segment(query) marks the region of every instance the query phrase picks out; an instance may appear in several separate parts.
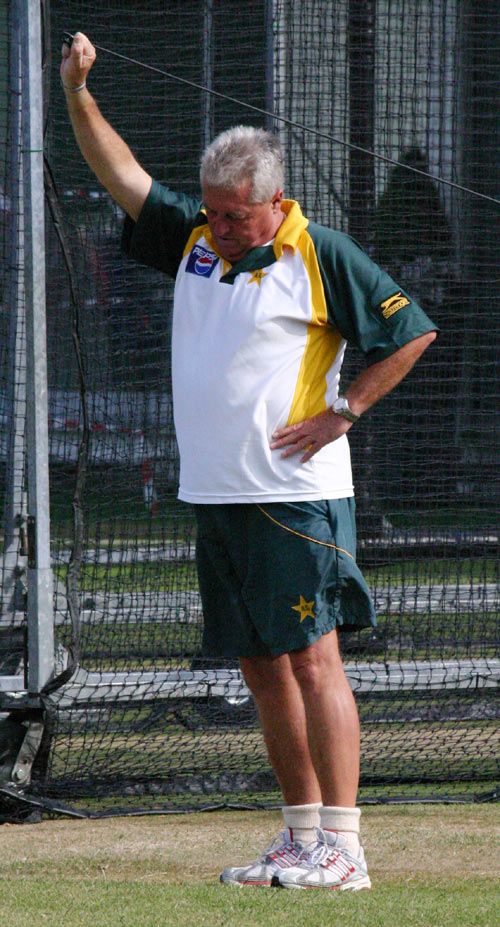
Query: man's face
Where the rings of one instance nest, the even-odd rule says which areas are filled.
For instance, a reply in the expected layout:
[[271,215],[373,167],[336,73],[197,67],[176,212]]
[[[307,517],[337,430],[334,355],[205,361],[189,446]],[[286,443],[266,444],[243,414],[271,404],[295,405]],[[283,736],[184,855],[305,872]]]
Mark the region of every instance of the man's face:
[[252,248],[264,244],[273,238],[284,217],[280,207],[282,191],[277,191],[272,200],[264,203],[250,203],[250,184],[246,183],[236,190],[226,190],[208,186],[203,189],[203,200],[209,226],[217,249],[223,258],[233,264],[242,259]]

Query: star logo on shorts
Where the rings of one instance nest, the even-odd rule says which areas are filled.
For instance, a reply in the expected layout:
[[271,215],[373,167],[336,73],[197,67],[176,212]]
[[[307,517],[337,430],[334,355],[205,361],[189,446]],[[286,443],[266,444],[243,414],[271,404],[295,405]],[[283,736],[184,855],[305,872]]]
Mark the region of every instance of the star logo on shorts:
[[311,602],[306,601],[304,597],[300,594],[300,600],[298,604],[292,607],[292,609],[300,613],[300,624],[308,617],[315,619],[314,610],[314,598]]
[[249,281],[248,279],[248,284],[255,283],[260,287],[263,277],[267,275],[265,271],[261,269],[257,270],[254,270],[251,274]]

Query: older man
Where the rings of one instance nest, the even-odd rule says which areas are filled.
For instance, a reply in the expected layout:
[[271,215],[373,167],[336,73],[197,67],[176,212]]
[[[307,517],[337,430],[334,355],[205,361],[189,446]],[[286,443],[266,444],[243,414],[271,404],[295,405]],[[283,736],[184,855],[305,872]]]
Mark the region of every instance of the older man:
[[[374,403],[396,386],[435,337],[437,327],[396,283],[376,266],[350,238],[307,220],[296,202],[283,199],[283,161],[278,138],[262,130],[240,126],[220,134],[204,152],[201,167],[202,199],[181,195],[154,182],[102,116],[85,83],[96,53],[88,39],[78,32],[70,49],[64,45],[61,76],[77,141],[88,164],[126,214],[124,248],[134,258],[175,277],[172,357],[175,423],[181,461],[179,498],[194,504],[198,525],[197,564],[204,611],[204,652],[239,658],[244,677],[256,700],[269,757],[283,793],[284,832],[251,864],[225,869],[221,881],[235,885],[364,889],[371,886],[359,837],[359,811],[356,807],[359,772],[359,720],[339,652],[338,630],[366,627],[376,622],[365,580],[356,564],[353,490],[347,432]],[[367,367],[339,397],[338,386],[346,342],[355,345],[366,355]]]

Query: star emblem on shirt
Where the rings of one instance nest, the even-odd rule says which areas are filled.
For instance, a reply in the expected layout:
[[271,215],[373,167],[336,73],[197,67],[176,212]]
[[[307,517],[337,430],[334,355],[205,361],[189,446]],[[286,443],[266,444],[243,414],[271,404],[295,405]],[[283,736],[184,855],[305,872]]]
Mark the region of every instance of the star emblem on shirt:
[[315,619],[314,610],[314,599],[309,602],[300,594],[300,599],[297,605],[292,606],[292,609],[300,613],[300,624],[308,617]]
[[255,283],[260,287],[263,277],[267,275],[265,271],[261,269],[251,271],[250,279],[248,280],[248,284]]

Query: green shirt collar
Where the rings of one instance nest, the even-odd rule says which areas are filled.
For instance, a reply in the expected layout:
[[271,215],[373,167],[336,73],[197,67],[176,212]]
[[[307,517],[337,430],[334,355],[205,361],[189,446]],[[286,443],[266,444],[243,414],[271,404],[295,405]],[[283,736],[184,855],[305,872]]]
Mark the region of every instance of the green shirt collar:
[[[307,226],[309,221],[303,214],[298,203],[293,200],[282,200],[281,209],[285,214],[285,218],[278,230],[272,243],[268,245],[258,246],[253,249],[234,265],[224,261],[225,272],[220,280],[231,284],[239,273],[253,271],[270,265],[281,258],[284,248],[288,247],[295,251],[302,233]],[[213,250],[218,253],[208,225],[203,230],[206,241]]]

